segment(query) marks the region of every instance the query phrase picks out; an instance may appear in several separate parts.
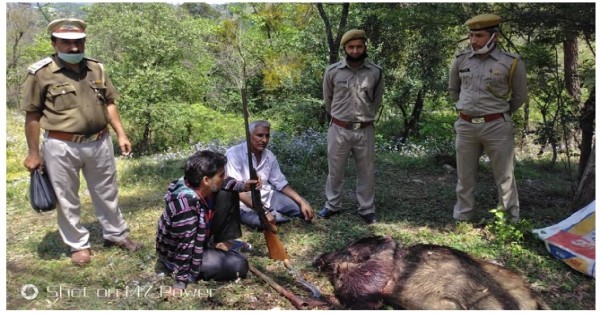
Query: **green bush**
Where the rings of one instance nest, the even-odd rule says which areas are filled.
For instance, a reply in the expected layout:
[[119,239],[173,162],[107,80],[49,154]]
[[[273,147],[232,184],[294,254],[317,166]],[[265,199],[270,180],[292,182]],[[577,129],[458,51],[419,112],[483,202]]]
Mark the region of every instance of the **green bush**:
[[512,222],[508,213],[502,209],[491,209],[490,212],[493,216],[493,222],[488,226],[490,231],[494,234],[494,240],[498,245],[502,246],[513,243],[514,244],[518,244],[523,242],[526,234],[532,230],[532,224],[526,220],[521,220],[517,222]]
[[402,135],[404,127],[398,119],[391,119],[378,123],[376,127],[376,146],[379,151],[398,151],[404,156],[408,157],[429,158],[437,164],[444,164],[455,165],[455,134],[453,128],[454,121],[456,120],[456,115],[450,111],[428,113],[418,125],[419,130],[418,134],[407,139],[402,139]]
[[326,114],[322,100],[311,98],[298,97],[293,99],[279,100],[276,105],[270,106],[270,109],[265,111],[265,116],[270,117],[272,123],[277,121],[276,127],[277,131],[284,131],[296,135],[300,135],[309,130],[322,131],[326,129]]
[[455,134],[454,131],[454,123],[458,117],[454,111],[450,112],[446,111],[447,112],[437,112],[431,113],[423,117],[419,124],[419,138],[427,139],[428,138],[433,138],[444,141],[454,141]]
[[143,155],[187,148],[199,142],[208,143],[212,142],[216,139],[227,142],[238,140],[244,136],[244,127],[242,115],[224,114],[208,108],[201,104],[164,103],[159,106],[148,106],[142,111],[136,111],[134,116],[129,112],[123,114],[126,131],[136,152]]

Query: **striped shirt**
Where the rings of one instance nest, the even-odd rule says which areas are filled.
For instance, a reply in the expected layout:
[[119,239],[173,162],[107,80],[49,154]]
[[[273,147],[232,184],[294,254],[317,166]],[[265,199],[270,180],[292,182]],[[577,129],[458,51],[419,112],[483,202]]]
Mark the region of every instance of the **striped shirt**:
[[[171,270],[175,279],[180,282],[193,282],[201,278],[200,269],[202,263],[203,253],[212,232],[210,228],[211,222],[214,215],[214,195],[206,200],[198,196],[195,191],[186,185],[183,176],[170,184],[164,199],[166,203],[165,209],[159,219],[156,240],[156,247],[157,253],[167,268]],[[226,178],[221,189],[232,191],[243,191],[244,182],[230,178]]]

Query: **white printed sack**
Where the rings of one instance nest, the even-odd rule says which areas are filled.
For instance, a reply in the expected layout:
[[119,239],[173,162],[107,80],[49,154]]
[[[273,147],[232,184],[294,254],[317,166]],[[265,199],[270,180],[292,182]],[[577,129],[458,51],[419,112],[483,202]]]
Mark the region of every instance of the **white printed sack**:
[[537,237],[544,241],[547,249],[555,258],[561,260],[574,269],[595,278],[595,200],[593,202],[576,212],[566,219],[555,225],[546,228],[536,229],[532,231]]

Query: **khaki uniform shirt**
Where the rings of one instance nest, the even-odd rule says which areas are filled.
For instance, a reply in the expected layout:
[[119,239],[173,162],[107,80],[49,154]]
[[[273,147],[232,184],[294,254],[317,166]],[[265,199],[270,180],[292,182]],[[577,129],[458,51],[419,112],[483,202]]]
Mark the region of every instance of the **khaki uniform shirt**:
[[[457,102],[455,107],[462,113],[473,116],[479,116],[496,113],[513,113],[527,101],[527,82],[525,66],[520,56],[508,53],[497,47],[483,60],[470,51],[459,53],[453,63],[450,71],[449,88],[450,97]],[[501,98],[510,92],[509,81],[509,74],[514,58],[518,60],[512,79],[512,93],[508,99]]]
[[383,72],[382,68],[366,59],[361,67],[357,69],[353,69],[347,64],[346,59],[340,61],[331,65],[326,69],[323,82],[323,94],[326,110],[334,117],[343,121],[354,122],[371,122],[375,120],[378,108],[382,101],[384,87],[383,78]]
[[85,58],[80,66],[80,73],[76,73],[65,66],[54,54],[51,59],[47,59],[31,66],[24,86],[24,97],[20,110],[28,112],[41,112],[40,126],[44,129],[82,134],[88,134],[100,131],[107,126],[110,120],[107,109],[107,104],[114,104],[119,94],[101,66],[97,61]]

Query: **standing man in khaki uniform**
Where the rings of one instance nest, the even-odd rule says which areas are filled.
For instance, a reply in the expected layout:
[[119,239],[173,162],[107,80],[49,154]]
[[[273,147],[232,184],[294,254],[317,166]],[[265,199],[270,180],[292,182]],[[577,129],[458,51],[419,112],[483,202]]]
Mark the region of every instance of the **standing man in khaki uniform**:
[[[65,243],[71,247],[71,261],[80,266],[90,262],[89,231],[80,223],[81,211],[79,195],[80,174],[82,170],[95,209],[95,213],[102,227],[105,246],[116,246],[129,251],[136,251],[142,246],[130,240],[128,227],[118,206],[118,192],[114,151],[108,128],[109,123],[116,134],[121,152],[127,156],[131,151],[131,144],[123,129],[115,103],[118,93],[99,62],[85,57],[86,22],[76,19],[59,19],[48,24],[48,31],[56,54],[29,66],[24,91],[24,97],[21,109],[26,112],[25,129],[28,146],[28,153],[23,165],[30,171],[41,168],[47,171],[58,200],[57,218],[60,235]],[[39,146],[40,129],[44,129],[44,139],[41,150]]]
[[510,214],[513,223],[519,220],[519,202],[514,170],[515,161],[514,152],[514,133],[511,117],[527,100],[527,83],[525,66],[520,56],[506,52],[497,47],[501,17],[491,14],[481,14],[466,21],[465,25],[469,27],[469,36],[471,49],[458,54],[451,67],[449,83],[449,94],[456,102],[456,108],[459,112],[459,116],[454,125],[456,136],[457,169],[458,179],[456,190],[457,198],[453,213],[454,218],[458,220],[470,220],[474,213],[474,196],[480,156],[484,151],[488,156],[498,192],[498,207]]
[[342,182],[349,154],[353,155],[357,172],[356,194],[359,205],[358,213],[368,225],[376,222],[374,199],[374,153],[375,139],[373,122],[382,100],[384,88],[382,68],[367,59],[366,33],[362,30],[350,30],[343,35],[341,45],[346,55],[345,59],[331,65],[326,69],[323,82],[323,94],[326,110],[331,119],[328,131],[328,163],[329,171],[325,188],[327,201],[324,208],[317,214],[322,218],[328,218],[342,212],[341,198]]

